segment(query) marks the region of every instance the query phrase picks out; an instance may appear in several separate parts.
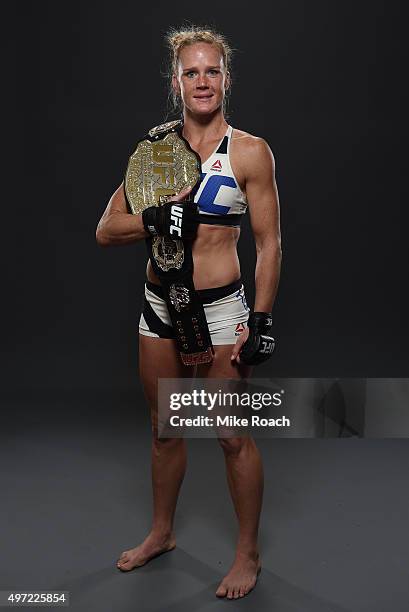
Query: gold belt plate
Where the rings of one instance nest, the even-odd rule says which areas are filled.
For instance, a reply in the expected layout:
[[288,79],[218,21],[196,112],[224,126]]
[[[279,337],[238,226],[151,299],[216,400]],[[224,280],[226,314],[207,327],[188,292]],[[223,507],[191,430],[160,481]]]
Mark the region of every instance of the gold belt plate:
[[125,177],[124,186],[127,199],[133,214],[138,214],[150,206],[163,204],[171,196],[177,194],[185,188],[189,187],[193,188],[200,179],[200,166],[196,154],[188,148],[187,143],[181,138],[177,132],[173,131],[165,135],[163,139],[151,141],[146,139],[139,142],[135,151],[130,157]]

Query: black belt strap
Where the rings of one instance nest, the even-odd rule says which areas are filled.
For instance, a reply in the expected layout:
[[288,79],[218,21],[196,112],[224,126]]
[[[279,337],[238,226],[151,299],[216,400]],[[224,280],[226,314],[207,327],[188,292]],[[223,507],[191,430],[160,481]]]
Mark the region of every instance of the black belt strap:
[[[166,237],[146,238],[147,249],[154,272],[159,278],[176,337],[176,341],[181,355],[182,362],[186,365],[195,365],[201,363],[208,363],[212,361],[214,351],[202,303],[195,289],[193,281],[193,261],[191,245],[190,241],[173,240]],[[177,267],[170,267],[165,270],[161,266],[161,261],[166,258],[166,250],[172,251],[177,247],[179,255]],[[162,255],[158,258],[158,249]]]

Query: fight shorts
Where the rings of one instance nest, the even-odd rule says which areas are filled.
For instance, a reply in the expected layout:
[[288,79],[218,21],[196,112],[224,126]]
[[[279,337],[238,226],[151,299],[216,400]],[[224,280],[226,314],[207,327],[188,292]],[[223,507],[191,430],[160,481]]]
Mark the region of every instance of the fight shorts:
[[[198,295],[202,302],[213,345],[226,345],[235,344],[238,337],[247,326],[249,312],[241,279],[227,285],[221,287],[197,290]],[[174,332],[163,293],[162,287],[147,280],[145,286],[145,296],[139,326],[139,333],[146,336],[164,338],[175,338]]]

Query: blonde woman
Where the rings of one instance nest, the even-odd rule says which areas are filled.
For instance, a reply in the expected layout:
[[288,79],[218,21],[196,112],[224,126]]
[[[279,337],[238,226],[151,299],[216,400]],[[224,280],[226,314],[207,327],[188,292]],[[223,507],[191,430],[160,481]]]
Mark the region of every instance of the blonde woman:
[[[173,549],[176,543],[173,528],[175,509],[186,466],[186,448],[184,439],[162,439],[157,437],[157,378],[191,377],[240,378],[250,376],[251,363],[257,363],[255,344],[261,333],[268,333],[271,327],[271,312],[278,286],[281,258],[278,199],[273,155],[265,140],[228,125],[224,113],[226,97],[231,85],[230,63],[231,50],[224,36],[212,30],[192,27],[168,34],[171,57],[171,81],[172,93],[183,113],[183,136],[202,159],[202,181],[193,195],[198,214],[192,215],[186,208],[185,225],[188,229],[183,239],[190,239],[194,265],[193,282],[203,304],[214,351],[213,362],[191,367],[182,364],[176,347],[173,330],[159,282],[149,261],[146,270],[145,302],[139,328],[139,363],[141,379],[152,417],[152,465],[153,509],[152,528],[144,541],[134,548],[123,552],[117,562],[117,568],[127,571],[143,565],[159,554]],[[263,490],[263,472],[261,459],[253,437],[219,439],[224,454],[228,484],[238,521],[237,547],[231,568],[218,587],[215,595],[230,599],[243,597],[255,586],[260,568],[258,532]],[[100,245],[120,245],[142,240],[153,234],[167,234],[166,222],[157,220],[155,210],[137,215],[129,214],[122,184],[112,196],[98,225],[96,237]],[[236,248],[240,233],[240,218],[248,209],[257,252],[254,311],[249,313],[241,280],[240,265]],[[182,203],[190,193],[186,190],[170,200]]]

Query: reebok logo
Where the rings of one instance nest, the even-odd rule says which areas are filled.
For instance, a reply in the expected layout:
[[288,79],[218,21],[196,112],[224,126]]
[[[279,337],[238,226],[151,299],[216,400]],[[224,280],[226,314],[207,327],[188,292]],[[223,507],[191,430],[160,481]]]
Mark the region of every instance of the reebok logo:
[[181,206],[174,204],[171,208],[171,221],[174,223],[170,225],[169,231],[171,235],[175,234],[180,237],[181,237],[182,220],[183,210]]
[[235,332],[235,336],[238,336],[244,331],[245,327],[243,323],[239,323],[236,325]]
[[219,159],[215,161],[211,167],[211,170],[221,172],[222,168],[222,164],[220,160]]

